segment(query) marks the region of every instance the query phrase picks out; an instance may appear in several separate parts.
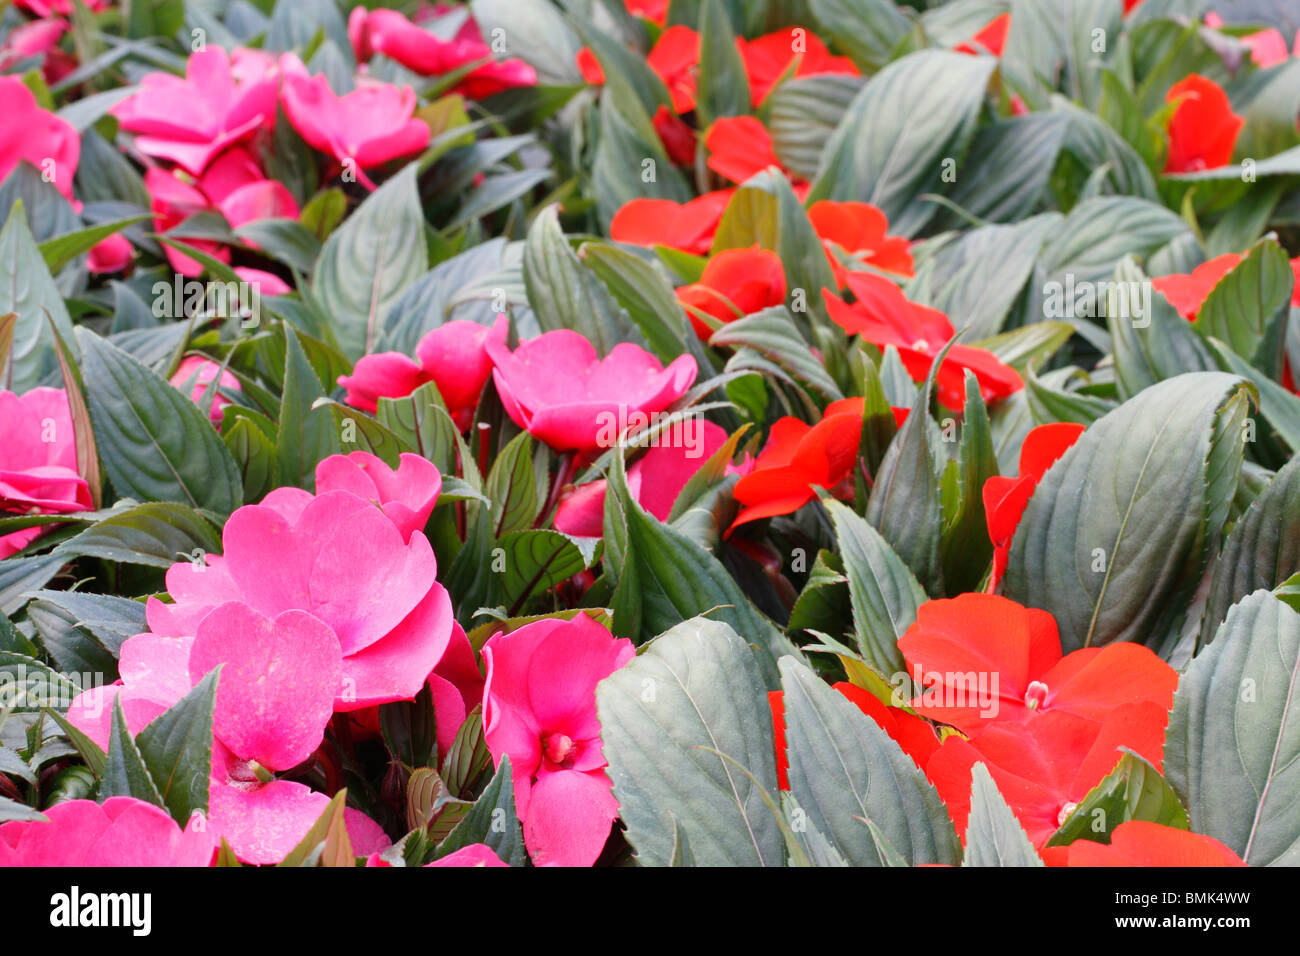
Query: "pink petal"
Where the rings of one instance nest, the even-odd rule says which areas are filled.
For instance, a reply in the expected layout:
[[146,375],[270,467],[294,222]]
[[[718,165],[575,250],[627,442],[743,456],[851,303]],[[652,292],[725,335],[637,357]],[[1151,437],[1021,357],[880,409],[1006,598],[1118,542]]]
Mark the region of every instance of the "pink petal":
[[246,605],[232,602],[214,610],[200,623],[190,656],[190,678],[194,682],[221,665],[213,731],[233,754],[275,770],[288,770],[310,757],[322,741],[324,729],[333,713],[333,702],[341,683],[341,657],[337,639],[328,626],[304,611],[289,610],[271,620]]
[[529,809],[523,819],[523,833],[526,847],[537,866],[591,866],[598,859],[610,832],[611,825],[618,813],[618,804],[613,796],[609,779],[601,772],[558,771],[542,774],[534,785]]
[[[300,842],[329,805],[330,798],[299,783],[282,780],[249,787],[213,780],[210,793],[209,824],[213,831],[226,839],[240,860],[245,863],[266,864],[278,863]],[[345,811],[345,824],[356,855],[365,855],[382,850],[391,844],[379,826],[363,814],[348,807]]]
[[[345,657],[343,663],[343,689],[335,703],[336,711],[349,711],[397,700],[409,700],[416,696],[429,673],[434,670],[450,639],[454,620],[449,594],[440,584],[434,583],[414,610],[379,640]],[[415,535],[411,541],[421,541],[428,548],[424,535]]]
[[427,865],[429,867],[508,867],[507,863],[503,862],[491,848],[481,843],[467,846]]

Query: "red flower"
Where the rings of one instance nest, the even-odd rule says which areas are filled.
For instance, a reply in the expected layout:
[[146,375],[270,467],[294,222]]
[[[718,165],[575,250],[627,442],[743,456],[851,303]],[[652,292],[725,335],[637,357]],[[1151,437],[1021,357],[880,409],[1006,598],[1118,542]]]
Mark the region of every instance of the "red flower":
[[989,593],[994,592],[1006,569],[1012,540],[1023,512],[1037,484],[1052,464],[1060,458],[1085,430],[1084,426],[1073,423],[1053,423],[1032,428],[1022,443],[1018,477],[994,476],[985,481],[983,496],[990,539],[994,546],[993,568],[989,586]]
[[[775,253],[754,246],[747,249],[726,250],[712,257],[698,282],[677,289],[677,298],[685,306],[693,307],[725,323],[784,302],[787,286],[781,260]],[[690,320],[700,338],[707,341],[713,330],[688,310]]]
[[815,232],[822,241],[838,286],[843,289],[848,272],[834,251],[837,247],[858,262],[866,263],[883,270],[907,276],[913,276],[913,262],[909,240],[904,238],[887,236],[888,222],[884,213],[872,204],[861,202],[839,202],[824,200],[815,203],[808,209],[808,216]]
[[[822,289],[831,319],[851,334],[859,334],[876,346],[895,346],[906,369],[919,382],[927,375],[934,358],[955,333],[952,324],[941,311],[909,301],[892,281],[864,271],[846,274],[846,283],[858,300],[850,306],[827,288]],[[1023,381],[1017,372],[985,349],[954,344],[935,378],[940,402],[950,409],[959,410],[964,406],[964,370],[969,369],[975,374],[986,402],[999,400],[1023,388]]]
[[1076,867],[1235,867],[1247,865],[1230,848],[1212,837],[1147,821],[1129,820],[1119,825],[1112,831],[1109,845],[1081,839],[1063,847],[1049,849],[1042,854],[1049,865],[1065,865]]
[[1089,792],[1114,768],[1121,758],[1120,747],[1132,750],[1156,766],[1161,765],[1167,712],[1155,703],[1128,703],[1114,709],[1102,724],[1064,712],[1051,712],[1026,725],[992,724],[969,740],[956,735],[948,736],[926,766],[927,775],[946,805],[959,835],[964,842],[970,807],[971,773],[974,763],[983,762],[1035,847],[1042,847]]
[[[735,499],[744,506],[729,529],[728,534],[740,525],[768,517],[793,513],[816,496],[814,486],[833,491],[850,477],[858,455],[864,406],[863,398],[847,398],[830,403],[818,425],[812,426],[794,417],[783,417],[773,424],[767,444],[755,462],[753,471],[739,480],[733,491]],[[908,410],[895,408],[894,415],[900,425]]]
[[757,108],[771,89],[788,73],[800,77],[832,73],[837,74],[856,75],[860,72],[849,57],[834,56],[817,36],[805,28],[793,27],[750,40],[738,38],[736,42],[743,61],[751,92],[752,105]]
[[615,213],[610,226],[610,236],[614,241],[647,246],[663,245],[697,255],[708,255],[718,224],[735,190],[727,189],[707,193],[684,204],[665,199],[635,199],[626,203]]
[[705,144],[709,152],[708,167],[720,175],[739,184],[771,166],[782,168],[774,149],[771,135],[759,120],[751,116],[717,118],[706,133]]
[[1150,703],[1168,712],[1178,680],[1176,672],[1144,645],[1120,642],[1100,648],[1084,648],[1063,657],[1056,623],[1050,614],[995,595],[969,593],[954,598],[927,601],[898,643],[920,694],[910,704],[918,713],[970,734],[994,724],[1035,724],[1052,714],[1065,713],[1100,724],[1119,706],[1129,703]]
[[625,0],[626,9],[633,15],[641,17],[662,27],[666,22],[669,4],[669,0]]
[[1199,310],[1210,293],[1222,278],[1244,258],[1241,254],[1229,253],[1213,258],[1198,266],[1189,274],[1175,274],[1152,279],[1152,286],[1162,294],[1179,313],[1190,321],[1194,321]]
[[1230,162],[1238,134],[1244,124],[1243,118],[1233,112],[1227,94],[1213,81],[1198,74],[1191,74],[1172,86],[1166,96],[1166,102],[1177,104],[1168,126],[1170,142],[1164,173],[1179,173],[1220,167]]
[[1009,29],[1011,18],[1010,13],[1004,13],[993,20],[978,32],[970,41],[962,43],[955,47],[953,51],[974,55],[979,55],[987,52],[998,58],[1002,55]]
[[660,105],[653,118],[652,122],[656,132],[660,139],[671,162],[679,166],[689,166],[694,162],[696,147],[696,132],[666,106]]
[[[870,719],[883,729],[920,768],[924,768],[941,746],[933,727],[926,721],[901,709],[888,706],[867,690],[847,682],[836,682],[833,687],[853,703]],[[777,762],[778,785],[780,790],[789,790],[788,773],[788,749],[786,737],[783,691],[769,691],[768,697],[773,719]]]
[[[680,115],[694,109],[697,82],[695,72],[700,58],[700,37],[696,31],[683,25],[675,25],[665,29],[646,58],[646,63],[663,81],[671,97],[674,110]],[[583,48],[577,55],[576,61],[584,79],[589,85],[603,85],[605,78],[602,68],[590,48]]]

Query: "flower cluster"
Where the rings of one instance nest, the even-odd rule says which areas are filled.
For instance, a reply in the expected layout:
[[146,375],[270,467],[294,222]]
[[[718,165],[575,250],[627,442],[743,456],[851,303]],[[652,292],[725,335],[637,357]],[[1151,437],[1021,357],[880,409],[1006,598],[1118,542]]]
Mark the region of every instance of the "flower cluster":
[[1070,7],[1016,3],[424,2],[401,5],[17,0],[0,16],[0,865],[485,867],[666,865],[1263,866],[1297,862],[1300,751],[1300,246],[1297,242],[1300,118],[1286,16],[1138,0]]

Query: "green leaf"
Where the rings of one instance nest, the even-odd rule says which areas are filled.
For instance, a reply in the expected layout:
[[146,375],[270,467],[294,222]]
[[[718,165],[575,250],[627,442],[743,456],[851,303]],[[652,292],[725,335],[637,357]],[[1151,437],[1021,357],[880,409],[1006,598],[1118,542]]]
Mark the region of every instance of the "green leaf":
[[736,39],[721,0],[703,0],[699,24],[700,50],[698,69],[698,90],[696,107],[700,115],[701,128],[706,127],[718,118],[745,115],[750,112],[750,90],[744,62],[736,44]]
[[71,591],[37,590],[31,595],[37,603],[56,606],[67,613],[75,626],[89,632],[116,656],[120,647],[128,638],[148,630],[144,602],[110,595]]
[[976,588],[988,567],[992,557],[982,493],[985,482],[998,473],[988,414],[975,375],[968,370],[965,377],[966,395],[959,448],[956,459],[946,468],[941,485],[941,500],[944,517],[943,533],[940,546],[944,582],[948,594],[957,594]]
[[1026,378],[1026,391],[1031,412],[1035,420],[1040,424],[1059,422],[1070,422],[1087,426],[1100,419],[1115,407],[1112,402],[1067,386],[1077,381],[1083,386],[1089,385],[1090,378],[1087,373],[1072,366],[1061,369],[1056,369],[1041,378],[1029,369]]
[[[991,337],[1004,328],[1033,273],[1041,252],[1063,221],[1059,213],[1045,213],[1014,224],[983,226],[966,231],[947,243],[938,238],[920,247],[918,274],[906,291],[914,301],[940,309],[969,328],[969,338]],[[1060,334],[1059,327],[1065,323],[1041,321],[1043,313],[1028,319],[1032,324],[1008,333],[1004,336]],[[1021,371],[1025,364],[1013,350],[1008,358],[999,353],[1001,359]],[[991,341],[1006,348],[1011,340],[1002,336]]]
[[1250,359],[1265,342],[1270,346],[1268,356],[1280,367],[1279,329],[1283,327],[1288,315],[1294,279],[1288,256],[1275,239],[1268,238],[1257,243],[1247,256],[1216,284],[1202,304],[1193,327],[1204,335],[1221,340],[1239,355]]
[[394,469],[399,468],[401,455],[412,450],[390,430],[371,417],[354,408],[326,398],[320,398],[313,405],[313,410],[324,408],[331,413],[342,453],[347,454],[357,451],[373,454]]
[[668,363],[687,350],[687,335],[690,334],[682,307],[675,296],[673,287],[652,263],[627,250],[606,242],[586,242],[578,250],[578,258],[593,271],[640,330],[654,354],[664,363]]
[[780,83],[769,93],[764,102],[767,118],[766,125],[772,139],[773,148],[782,166],[806,179],[814,179],[820,168],[825,145],[865,81],[862,77],[837,74],[820,74],[788,79]]
[[927,593],[943,593],[941,550],[943,520],[939,480],[936,475],[935,457],[929,408],[934,379],[947,351],[946,347],[934,363],[903,424],[891,443],[876,473],[864,515],[911,570]]
[[48,822],[48,818],[38,810],[4,796],[0,796],[0,823],[5,823],[17,821],[32,822]]
[[[83,675],[78,682],[86,689],[96,679],[109,684],[118,678],[117,653],[121,643],[112,644],[102,641],[81,628],[75,615],[57,604],[41,600],[33,600],[27,607],[28,620],[32,623],[48,657],[65,673]],[[140,631],[149,629],[145,625]]]
[[1130,398],[1151,385],[1185,372],[1215,370],[1217,366],[1206,343],[1164,297],[1153,290],[1147,277],[1130,256],[1124,258],[1116,268],[1111,292],[1106,301],[1106,318],[1113,345],[1116,382],[1122,397]]
[[1272,477],[1262,492],[1238,520],[1227,537],[1213,567],[1200,634],[1201,645],[1207,643],[1213,638],[1233,604],[1259,589],[1271,590],[1300,570],[1300,455]]
[[791,793],[808,814],[809,823],[823,833],[851,866],[878,866],[887,865],[866,821],[872,821],[888,843],[910,866],[922,863],[957,863],[962,850],[944,804],[919,768],[877,724],[805,666],[787,657],[781,663]]
[[1166,177],[1174,180],[1194,182],[1198,181],[1231,180],[1239,182],[1246,181],[1249,174],[1256,177],[1277,176],[1291,176],[1300,174],[1300,146],[1295,146],[1277,154],[1255,162],[1248,169],[1238,162],[1211,169],[1185,173],[1170,174]]
[[[531,436],[522,431],[501,450],[491,468],[485,487],[486,497],[494,503],[495,532],[498,536],[531,528],[546,502],[547,487],[538,485],[538,472],[534,464],[534,448]],[[546,448],[540,445],[538,454],[546,456]],[[547,474],[544,467],[541,474]]]
[[372,350],[378,339],[384,314],[406,288],[426,272],[425,223],[416,186],[416,166],[413,162],[378,188],[327,239],[316,262],[311,292],[332,319],[332,331],[341,350],[353,360]]
[[188,398],[136,359],[84,328],[77,329],[83,356],[82,372],[97,445],[108,476],[117,492],[145,501],[176,501],[226,515],[244,502],[238,469],[207,416]]
[[317,401],[324,397],[324,389],[294,331],[285,324],[285,364],[283,397],[276,442],[275,471],[275,486],[293,486],[315,491],[315,466],[322,460],[341,451],[339,433],[333,413],[328,408],[318,407]]
[[509,755],[503,757],[487,787],[452,831],[437,847],[436,858],[441,858],[472,844],[483,843],[493,850],[502,861],[512,866],[525,866],[527,859],[516,808]]
[[106,754],[78,728],[71,724],[63,714],[55,710],[47,708],[43,712],[51,718],[73,745],[95,778],[102,778],[106,765]]
[[[685,621],[655,639],[642,654],[598,684],[596,694],[605,757],[628,840],[642,865],[667,866],[673,861],[678,826],[688,834],[693,857],[700,866],[750,865],[779,866],[784,862],[784,842],[776,819],[762,799],[776,793],[776,765],[771,717],[758,667],[743,639],[727,624],[697,618]],[[754,776],[746,775],[718,754],[732,758]]]
[[1114,829],[1128,820],[1141,820],[1186,830],[1188,824],[1186,812],[1169,783],[1156,768],[1138,754],[1122,748],[1123,752],[1116,767],[1083,798],[1048,842],[1047,846],[1063,846],[1080,839],[1109,844]]
[[28,226],[23,201],[14,202],[0,237],[0,315],[14,313],[17,317],[10,342],[8,363],[0,366],[0,385],[19,394],[29,391],[57,369],[57,362],[54,350],[54,329],[68,342],[75,332],[63,300]]
[[898,5],[887,0],[810,0],[809,7],[816,21],[861,70],[868,73],[878,70],[890,60],[893,51],[913,26]]
[[[972,146],[968,168],[958,176],[950,197],[954,204],[980,220],[993,223],[1015,223],[1036,211],[1050,188],[1050,180],[1070,127],[1070,118],[1066,113],[1046,111],[1006,119],[980,129]],[[957,216],[946,217],[955,224]]]
[[206,676],[177,703],[146,726],[136,737],[136,743],[165,806],[179,825],[185,827],[196,810],[207,814],[211,765],[213,715],[219,672],[219,668]]
[[101,798],[120,796],[133,797],[167,809],[136,744],[128,730],[120,697],[114,697],[112,707],[110,741],[105,768],[102,777],[99,794]]
[[938,206],[917,199],[923,193],[943,191],[944,158],[962,162],[973,134],[986,88],[997,61],[990,57],[974,57],[947,51],[923,50],[894,61],[875,75],[855,98],[826,147],[822,169],[810,192],[809,201],[821,199],[866,201],[885,211],[893,233],[910,237],[916,235],[934,215]]
[[590,340],[602,357],[620,342],[638,340],[639,336],[627,315],[596,276],[584,268],[560,229],[557,206],[550,206],[538,213],[528,233],[523,260],[523,274],[530,304],[543,331],[571,328]]
[[1221,343],[1210,339],[1209,345],[1222,370],[1246,379],[1257,388],[1260,396],[1259,410],[1262,417],[1275,434],[1293,454],[1300,452],[1300,397],[1264,373]]
[[259,502],[274,486],[274,475],[276,459],[274,440],[254,424],[248,417],[231,414],[223,421],[222,438],[240,473],[245,503]]
[[68,233],[57,235],[40,243],[39,249],[50,272],[57,272],[72,259],[86,252],[99,242],[121,231],[127,227],[149,219],[148,213],[109,222]]
[[1146,643],[1157,649],[1176,632],[1209,554],[1216,545],[1235,487],[1243,451],[1242,428],[1249,400],[1248,386],[1234,376],[1209,372],[1187,374],[1153,385],[1091,426],[1038,483],[1013,540],[1003,590],[1009,598],[1050,611],[1057,620],[1065,652],[1125,639]]
[[309,229],[295,220],[280,218],[267,218],[249,222],[235,229],[233,234],[246,244],[254,244],[257,249],[304,275],[310,275],[321,249],[321,243]]
[[850,594],[854,632],[858,648],[865,661],[885,675],[906,670],[897,641],[916,618],[917,608],[927,600],[926,593],[909,569],[875,528],[841,502],[827,500],[826,506],[833,522]]
[[459,431],[447,411],[435,384],[430,381],[404,398],[379,398],[376,419],[409,448],[434,463],[443,474],[443,497],[447,495],[449,481],[456,471],[460,444]]
[[282,867],[352,867],[357,864],[346,825],[346,790],[340,790],[331,800],[321,815],[298,844],[285,857],[277,866]]
[[496,544],[503,550],[505,570],[499,583],[504,604],[513,616],[528,600],[556,587],[591,564],[594,557],[594,548],[598,542],[592,539],[577,539],[550,529],[530,529],[504,534]]
[[[685,535],[648,514],[628,492],[621,457],[616,455],[606,496],[606,520],[625,527],[626,552],[617,577],[617,589],[614,597],[615,631],[643,639],[710,610],[713,618],[730,626],[755,643],[758,662],[766,678],[775,685],[776,660],[797,650],[772,622],[757,609],[718,559]],[[611,574],[610,561],[606,561],[606,574]],[[608,532],[604,539],[611,548]]]
[[61,543],[55,551],[68,556],[87,555],[110,561],[168,568],[177,561],[199,560],[203,553],[221,553],[221,542],[216,530],[209,521],[191,507],[170,502],[150,502],[125,510],[94,524],[76,536]]
[[25,709],[31,709],[53,706],[52,702],[56,702],[60,710],[66,710],[67,704],[81,692],[81,687],[41,661],[24,654],[8,650],[0,652],[0,673],[4,678],[5,692],[4,705]]
[[1044,863],[1033,847],[1014,813],[999,791],[991,775],[983,763],[976,763],[972,769],[971,807],[967,826],[965,855],[961,864],[966,867],[1043,867]]
[[752,348],[819,392],[828,400],[836,400],[844,397],[839,388],[800,334],[792,313],[784,305],[770,307],[724,324],[708,339],[711,346],[745,347]]
[[1187,806],[1191,830],[1219,839],[1251,865],[1295,865],[1300,859],[1300,817],[1294,812],[1300,789],[1300,615],[1267,591],[1257,591],[1232,608],[1209,647],[1194,659],[1180,679],[1166,735],[1164,768],[1166,777]]
[[11,614],[24,604],[28,593],[41,588],[55,576],[67,561],[62,555],[44,554],[24,557],[9,557],[0,562],[0,614],[6,615]]

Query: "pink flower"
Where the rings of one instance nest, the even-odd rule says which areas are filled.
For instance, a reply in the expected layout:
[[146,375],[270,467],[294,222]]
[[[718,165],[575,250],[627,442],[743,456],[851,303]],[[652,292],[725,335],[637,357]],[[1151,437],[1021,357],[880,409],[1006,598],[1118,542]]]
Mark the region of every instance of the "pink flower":
[[[89,486],[79,473],[72,420],[66,392],[61,389],[42,387],[33,389],[20,396],[8,391],[0,392],[0,512],[57,514],[87,510],[93,507]],[[20,550],[41,534],[44,528],[36,527],[0,536],[0,559]]]
[[504,344],[507,330],[505,322],[500,320],[491,328],[466,320],[452,320],[427,333],[416,346],[415,360],[396,352],[376,353],[359,358],[351,376],[339,376],[338,383],[347,389],[346,403],[367,412],[375,413],[379,397],[404,397],[430,381],[434,382],[450,413],[462,431],[469,427],[473,413],[492,370],[492,362],[486,347],[489,340]]
[[166,811],[150,803],[131,797],[111,797],[102,804],[86,799],[63,801],[43,811],[48,821],[15,821],[0,825],[0,866],[49,867],[205,867],[211,864],[215,848],[214,834],[204,829],[180,828]]
[[[179,225],[191,216],[201,212],[220,211],[232,228],[265,218],[298,218],[299,209],[291,193],[279,182],[265,179],[256,161],[248,151],[236,147],[213,162],[196,182],[184,174],[153,168],[145,173],[145,184],[151,195],[151,206],[157,230],[165,232]],[[204,268],[199,262],[166,245],[167,258],[175,270],[186,276],[200,276]],[[186,243],[224,262],[230,262],[230,249],[212,240],[186,239]]]
[[[70,15],[73,11],[73,0],[16,0],[15,5],[19,8],[30,12],[39,17],[47,17],[53,14]],[[108,8],[112,0],[83,0],[87,9],[91,12],[99,12]]]
[[605,767],[595,700],[596,684],[635,657],[631,641],[616,638],[584,613],[569,621],[549,618],[491,638],[482,650],[487,669],[484,703],[485,739],[497,767],[506,755],[510,758],[516,802],[528,851],[537,865],[589,866],[598,859],[619,809]]
[[[440,470],[425,458],[409,453],[401,454],[396,472],[374,454],[359,452],[332,455],[317,464],[315,474],[317,495],[339,490],[349,492],[376,505],[398,530],[404,542],[423,530],[440,494],[442,484]],[[308,505],[314,496],[303,489],[285,487],[273,491],[263,499],[262,505],[274,507],[286,513],[298,513]]]
[[[220,363],[198,356],[189,356],[182,361],[170,380],[170,384],[184,392],[189,385],[189,394],[192,401],[201,406],[208,392],[215,393],[208,414],[214,425],[220,425],[224,408],[233,403],[227,398],[219,393],[219,387],[235,391],[241,390],[238,378],[228,371],[222,371]],[[219,374],[220,378],[217,384],[213,384]]]
[[339,97],[331,90],[325,75],[307,76],[293,73],[285,76],[281,96],[288,120],[308,144],[342,163],[354,162],[359,179],[368,187],[374,188],[362,171],[422,150],[431,136],[427,123],[413,116],[417,103],[412,88],[374,82],[360,85],[352,92]]
[[452,610],[447,591],[436,581],[437,561],[423,533],[404,534],[373,502],[347,491],[335,490],[316,495],[280,491],[271,493],[261,504],[238,508],[223,528],[223,556],[206,556],[206,564],[184,562],[172,565],[165,582],[175,604],[151,600],[147,609],[151,632],[169,636],[192,636],[205,616],[227,601],[240,601],[271,617],[293,609],[308,611],[334,630],[342,650],[343,681],[335,701],[335,711],[349,711],[387,702],[413,698],[443,656],[452,634]]
[[293,291],[291,286],[277,275],[266,271],[247,267],[235,267],[233,271],[245,282],[256,288],[260,296],[269,297],[285,295]]
[[0,125],[0,181],[5,180],[23,159],[48,176],[60,193],[68,199],[72,199],[72,187],[80,155],[80,137],[72,125],[60,117],[40,107],[31,91],[18,76],[0,76],[0,114],[5,120]]
[[532,67],[518,59],[495,61],[491,50],[483,41],[473,20],[468,20],[456,37],[446,40],[409,21],[399,12],[387,9],[368,11],[361,5],[352,10],[348,22],[348,32],[358,61],[366,61],[376,54],[382,54],[423,76],[441,76],[476,62],[489,61],[472,70],[456,85],[456,90],[471,98],[479,99],[513,87],[537,85],[537,76]]
[[620,343],[600,360],[593,345],[579,333],[564,329],[551,331],[523,343],[512,353],[503,342],[488,341],[487,350],[495,365],[493,378],[506,411],[516,424],[555,449],[589,451],[601,447],[613,447],[627,424],[644,426],[652,415],[662,411],[683,396],[694,381],[698,370],[694,357],[682,354],[665,368],[654,356],[632,343]]
[[[503,862],[492,849],[485,844],[480,843],[469,845],[446,856],[425,865],[426,868],[433,867],[508,867],[507,863]],[[374,853],[367,859],[366,867],[389,867],[392,865],[384,861],[380,853]]]
[[76,59],[59,49],[59,42],[67,30],[67,22],[58,18],[50,18],[31,21],[17,26],[9,33],[0,49],[0,70],[8,70],[12,64],[24,58],[44,55],[42,74],[47,83],[53,85],[76,68]]
[[133,256],[133,246],[121,233],[115,233],[102,240],[90,249],[87,258],[87,267],[89,272],[99,274],[120,272],[130,264]]
[[[1276,28],[1264,29],[1239,38],[1240,42],[1250,50],[1251,58],[1259,68],[1264,69],[1286,61],[1290,56],[1284,37]],[[1211,10],[1205,14],[1204,22],[1208,27],[1218,30],[1224,26],[1224,21],[1217,13]]]
[[[685,424],[683,434],[691,441],[650,447],[627,471],[628,489],[641,506],[661,521],[667,521],[678,495],[707,459],[725,444],[728,437],[725,429],[702,418]],[[579,486],[561,498],[553,521],[554,528],[570,536],[603,537],[603,510],[607,481],[601,479]],[[741,473],[748,469],[728,467],[728,473]]]
[[482,702],[484,681],[475,652],[460,624],[453,621],[452,635],[447,648],[434,671],[429,675],[428,684],[434,700],[438,754],[449,753],[459,729],[471,711]]
[[[103,747],[107,746],[113,700],[120,701],[129,732],[137,735],[156,715],[171,706],[215,668],[222,667],[215,703],[207,817],[212,830],[226,839],[241,860],[257,864],[278,862],[300,841],[329,803],[329,796],[292,780],[273,778],[271,773],[287,771],[310,759],[322,741],[342,679],[342,654],[337,634],[313,614],[291,609],[270,617],[241,602],[232,601],[216,607],[199,622],[194,637],[135,636],[122,644],[118,684],[86,691],[72,702],[67,718]],[[359,854],[382,850],[389,842],[378,825],[354,810],[344,819]]]
[[122,130],[136,134],[136,147],[145,155],[175,162],[193,175],[201,175],[216,155],[253,135],[259,128],[271,126],[275,121],[278,78],[274,60],[254,51],[236,50],[233,63],[224,48],[212,43],[189,57],[185,79],[161,71],[143,77],[138,92],[114,106],[110,112],[120,121]]

